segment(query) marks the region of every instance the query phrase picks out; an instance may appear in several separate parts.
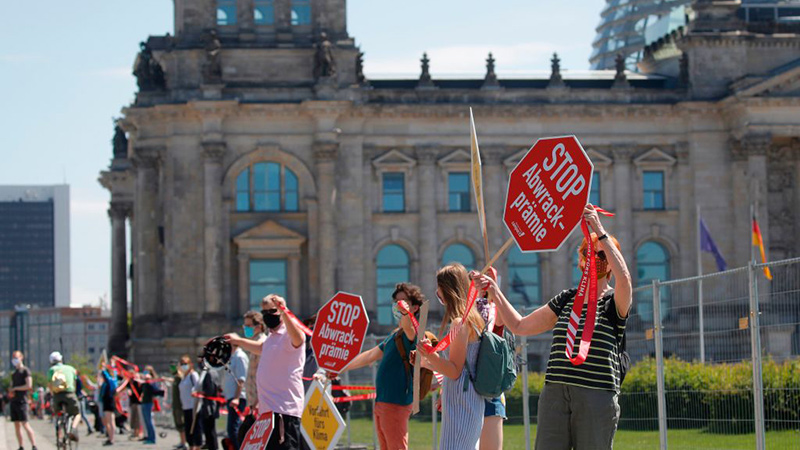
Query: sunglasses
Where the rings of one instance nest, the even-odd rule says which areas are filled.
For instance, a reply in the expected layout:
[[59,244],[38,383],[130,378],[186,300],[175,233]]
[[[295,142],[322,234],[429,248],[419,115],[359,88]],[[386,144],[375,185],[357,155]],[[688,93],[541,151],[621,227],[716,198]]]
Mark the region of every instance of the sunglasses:
[[273,315],[274,315],[278,313],[278,309],[276,308],[271,308],[273,309],[268,309],[262,310],[268,314]]
[[[602,261],[606,261],[606,256],[603,250],[595,253],[597,258],[601,260]],[[583,252],[583,257],[586,258],[588,258],[588,252],[586,251]]]

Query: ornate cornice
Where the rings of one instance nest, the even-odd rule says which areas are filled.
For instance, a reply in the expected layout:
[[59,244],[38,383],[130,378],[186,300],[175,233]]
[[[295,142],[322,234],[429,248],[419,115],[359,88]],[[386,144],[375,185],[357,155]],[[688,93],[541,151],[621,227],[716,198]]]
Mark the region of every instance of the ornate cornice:
[[157,146],[153,147],[150,146],[146,147],[135,147],[131,159],[134,169],[154,169],[158,167],[166,150],[164,146]]
[[613,156],[615,162],[619,163],[624,162],[631,163],[633,156],[637,151],[637,147],[630,145],[613,145],[610,151]]
[[417,159],[420,165],[434,165],[438,157],[439,153],[439,147],[432,145],[423,145],[415,147],[415,151]]

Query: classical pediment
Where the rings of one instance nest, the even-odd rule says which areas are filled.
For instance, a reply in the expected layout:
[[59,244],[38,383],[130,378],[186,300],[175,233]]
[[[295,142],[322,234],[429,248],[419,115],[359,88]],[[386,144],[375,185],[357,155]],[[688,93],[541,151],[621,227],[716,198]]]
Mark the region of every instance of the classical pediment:
[[508,169],[515,167],[527,153],[531,148],[523,148],[510,156],[504,159],[503,163]]
[[734,97],[740,98],[755,97],[775,97],[800,96],[800,59],[772,70],[767,75],[760,77],[747,77],[732,84],[731,87],[734,93]]
[[652,148],[633,160],[636,166],[655,166],[668,167],[673,165],[677,162],[676,158],[657,148]]
[[272,220],[268,220],[239,234],[233,239],[235,244],[241,249],[271,249],[275,250],[279,249],[290,250],[298,249],[306,240],[304,236],[281,225]]
[[439,164],[443,166],[452,165],[467,164],[471,164],[471,157],[470,153],[462,149],[457,149],[439,160]]
[[604,154],[600,152],[593,149],[587,149],[586,152],[595,168],[595,169],[609,167],[613,162],[613,160]]
[[372,161],[373,166],[379,169],[386,169],[399,168],[408,169],[413,168],[416,164],[416,160],[396,149],[392,149]]

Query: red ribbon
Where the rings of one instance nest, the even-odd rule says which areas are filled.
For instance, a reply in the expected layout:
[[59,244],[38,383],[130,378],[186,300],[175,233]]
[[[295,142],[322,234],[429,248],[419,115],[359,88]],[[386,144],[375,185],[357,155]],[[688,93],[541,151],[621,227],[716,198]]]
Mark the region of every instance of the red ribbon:
[[305,334],[308,336],[312,336],[313,334],[312,330],[303,324],[288,308],[283,305],[276,302],[276,306],[284,312],[290,319],[294,321],[296,326]]
[[354,401],[366,400],[370,400],[376,398],[376,393],[371,393],[367,394],[362,394],[353,396],[341,397],[333,397],[333,403],[338,403]]
[[[421,346],[426,352],[430,353],[443,351],[450,346],[452,338],[451,337],[455,329],[451,327],[449,332],[439,343],[435,348],[425,344]],[[476,288],[474,280],[472,280],[469,288],[467,306],[463,316],[461,325],[463,326],[478,296],[478,289]]]
[[356,386],[336,385],[332,385],[330,386],[331,390],[361,390],[374,391],[376,388],[373,386]]
[[[566,344],[566,354],[573,365],[577,366],[582,364],[586,359],[590,350],[595,325],[597,306],[597,278],[595,272],[595,257],[594,244],[590,236],[588,221],[584,219],[581,222],[581,229],[587,242],[587,262],[584,268],[579,287],[574,299],[567,331]],[[588,302],[586,317],[584,321],[584,326],[579,343],[579,350],[577,355],[574,354],[574,346],[577,332],[581,319],[584,301]],[[601,208],[594,207],[598,213],[608,216],[614,215]]]

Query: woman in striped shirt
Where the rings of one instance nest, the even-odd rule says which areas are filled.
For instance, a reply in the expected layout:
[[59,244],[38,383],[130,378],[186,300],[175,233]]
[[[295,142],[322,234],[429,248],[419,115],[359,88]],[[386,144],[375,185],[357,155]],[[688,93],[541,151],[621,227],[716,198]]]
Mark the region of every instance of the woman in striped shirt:
[[[594,231],[591,235],[596,255],[597,296],[598,300],[596,322],[590,350],[584,363],[575,367],[566,356],[567,335],[576,289],[563,291],[548,303],[524,318],[513,308],[496,284],[489,277],[472,274],[497,306],[498,313],[510,331],[522,335],[534,335],[553,330],[553,340],[547,367],[545,385],[540,396],[536,449],[611,449],[620,413],[618,402],[620,378],[619,344],[622,340],[626,322],[631,305],[631,277],[616,239],[606,233],[594,208],[588,204],[584,211],[584,217]],[[584,269],[587,259],[587,243],[585,239],[579,248],[580,268]],[[575,336],[581,336],[588,303],[583,304],[582,318]],[[608,282],[613,275],[616,289],[611,289]]]

